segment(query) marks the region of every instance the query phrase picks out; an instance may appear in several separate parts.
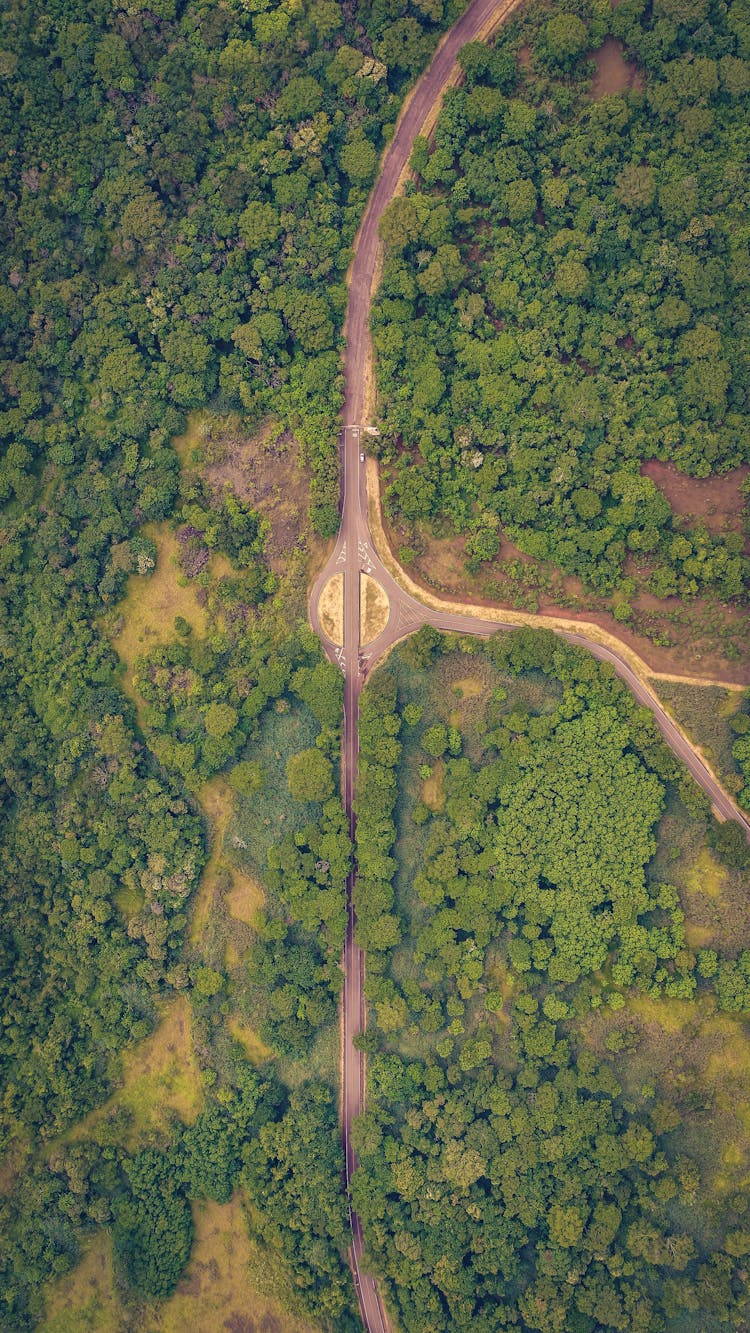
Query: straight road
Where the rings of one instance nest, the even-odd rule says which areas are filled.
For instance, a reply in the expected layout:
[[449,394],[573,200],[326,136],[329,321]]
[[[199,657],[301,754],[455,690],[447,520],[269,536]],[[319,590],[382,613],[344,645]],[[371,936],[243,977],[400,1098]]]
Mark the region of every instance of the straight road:
[[[373,191],[357,239],[350,280],[346,328],[344,426],[341,433],[342,489],[341,525],[332,555],[311,589],[309,609],[311,622],[329,657],[342,669],[345,678],[342,756],[342,793],[352,839],[355,834],[354,800],[358,747],[358,699],[367,675],[388,648],[426,623],[440,630],[488,636],[517,626],[453,611],[447,602],[439,609],[426,606],[399,586],[379,558],[369,527],[364,448],[366,373],[369,360],[369,320],[378,253],[378,224],[397,187],[410,158],[413,142],[452,78],[459,48],[508,16],[520,0],[473,0],[436,52],[432,63],[416,86],[398,124]],[[354,1037],[365,1028],[364,955],[356,943],[353,898],[356,866],[347,881],[347,928],[343,961],[344,971],[342,1039],[342,1127],[347,1186],[358,1163],[351,1142],[351,1121],[365,1109],[365,1057],[354,1045]],[[588,639],[583,633],[561,631],[561,636],[610,664],[644,706],[650,709],[665,740],[686,765],[721,816],[739,821],[750,842],[750,822],[726,793],[651,690],[616,651]],[[363,1236],[359,1217],[350,1209],[351,1238],[350,1258],[363,1323],[369,1333],[389,1333],[388,1317],[376,1281],[362,1270]],[[389,620],[383,632],[364,649],[360,643],[360,572],[371,574],[384,588],[390,601]],[[344,574],[343,645],[333,645],[322,631],[318,611],[319,596],[328,579],[339,572]]]

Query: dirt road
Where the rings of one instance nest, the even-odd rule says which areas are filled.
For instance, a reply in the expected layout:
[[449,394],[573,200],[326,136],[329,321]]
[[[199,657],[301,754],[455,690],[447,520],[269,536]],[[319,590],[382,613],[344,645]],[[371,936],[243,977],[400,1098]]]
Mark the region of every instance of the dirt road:
[[[372,287],[378,258],[378,222],[393,196],[410,156],[413,142],[451,78],[459,48],[487,30],[494,18],[498,23],[517,6],[518,0],[474,0],[438,49],[433,62],[417,84],[394,135],[360,229],[351,271],[346,330],[344,425],[341,435],[342,481],[341,527],[332,555],[313,586],[310,599],[310,620],[330,659],[338,664],[345,677],[342,759],[342,792],[352,838],[356,829],[353,803],[358,751],[358,699],[367,674],[391,645],[426,623],[442,630],[487,636],[517,627],[451,610],[447,602],[439,609],[428,607],[404,590],[386,569],[375,548],[370,531],[363,440]],[[365,1028],[364,957],[356,943],[353,896],[356,868],[348,880],[348,919],[344,958],[342,1085],[342,1118],[347,1184],[357,1165],[350,1134],[352,1121],[365,1107],[365,1059],[354,1045],[354,1037]],[[650,708],[667,743],[687,766],[721,815],[739,820],[750,840],[750,820],[742,814],[649,688],[618,653],[577,633],[561,631],[562,636],[611,664],[642,704]],[[351,1211],[351,1263],[364,1327],[371,1333],[387,1333],[389,1322],[377,1284],[362,1268],[363,1238],[359,1218]],[[382,585],[390,601],[389,619],[382,633],[364,649],[360,644],[359,583],[361,571],[372,576]],[[319,621],[318,604],[323,587],[334,573],[344,573],[343,645],[336,645],[326,638]]]

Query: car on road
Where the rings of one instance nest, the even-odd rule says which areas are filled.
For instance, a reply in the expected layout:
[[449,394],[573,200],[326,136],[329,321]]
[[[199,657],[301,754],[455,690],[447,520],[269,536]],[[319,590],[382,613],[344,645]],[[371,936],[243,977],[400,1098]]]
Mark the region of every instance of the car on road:
[[360,461],[363,462],[365,461],[365,456],[364,452],[360,452]]

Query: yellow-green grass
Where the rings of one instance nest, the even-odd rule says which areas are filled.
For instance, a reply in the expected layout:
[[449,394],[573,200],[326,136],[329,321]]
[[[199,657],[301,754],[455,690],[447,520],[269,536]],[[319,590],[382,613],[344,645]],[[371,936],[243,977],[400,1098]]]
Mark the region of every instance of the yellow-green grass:
[[99,1233],[75,1269],[48,1286],[45,1317],[40,1326],[41,1333],[138,1333],[218,1333],[225,1328],[268,1328],[277,1333],[311,1333],[314,1327],[285,1312],[272,1292],[279,1284],[279,1276],[270,1271],[268,1261],[248,1237],[241,1195],[237,1195],[225,1206],[207,1200],[193,1205],[195,1239],[190,1262],[174,1294],[161,1305],[130,1305],[115,1280],[110,1233]]
[[332,643],[340,646],[343,642],[343,629],[344,577],[343,573],[336,573],[328,579],[321,593],[318,604],[318,612],[322,628],[327,637]]
[[437,812],[444,808],[446,799],[444,787],[445,765],[444,760],[440,759],[433,764],[430,777],[424,780],[422,784],[422,799],[425,805],[430,809]]
[[77,1124],[70,1132],[71,1139],[85,1139],[99,1120],[124,1107],[132,1116],[124,1135],[125,1145],[132,1150],[154,1130],[166,1130],[174,1114],[185,1123],[193,1123],[204,1104],[200,1071],[193,1047],[191,1010],[187,996],[182,995],[166,1005],[155,1031],[123,1056],[123,1085],[102,1105]]
[[482,697],[488,691],[488,684],[483,678],[477,675],[464,676],[453,682],[451,689],[458,699],[474,699]]
[[117,609],[122,619],[122,627],[114,641],[114,646],[126,668],[123,684],[126,692],[135,699],[133,673],[136,660],[155,646],[174,637],[174,620],[179,614],[199,637],[206,632],[206,611],[199,605],[195,589],[180,571],[178,560],[179,546],[175,533],[166,523],[145,525],[143,533],[155,542],[157,549],[157,569],[149,576],[131,575],[127,582],[126,594]]
[[726,871],[715,858],[707,847],[702,847],[692,866],[685,873],[686,886],[691,892],[702,893],[714,899],[719,899],[728,877]]
[[369,575],[360,573],[360,638],[363,645],[371,643],[385,628],[388,622],[390,609],[389,599],[383,587]]
[[262,1064],[271,1057],[273,1053],[271,1049],[262,1039],[255,1030],[242,1020],[233,1016],[229,1020],[228,1024],[231,1034],[241,1045],[249,1060],[256,1066]]

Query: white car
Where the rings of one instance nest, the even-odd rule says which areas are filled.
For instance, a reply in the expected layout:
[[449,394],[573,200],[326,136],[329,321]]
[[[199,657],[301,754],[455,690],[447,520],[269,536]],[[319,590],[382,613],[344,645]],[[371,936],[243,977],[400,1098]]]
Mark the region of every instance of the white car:
[[360,456],[360,460],[361,462],[365,462],[365,453],[361,451]]

